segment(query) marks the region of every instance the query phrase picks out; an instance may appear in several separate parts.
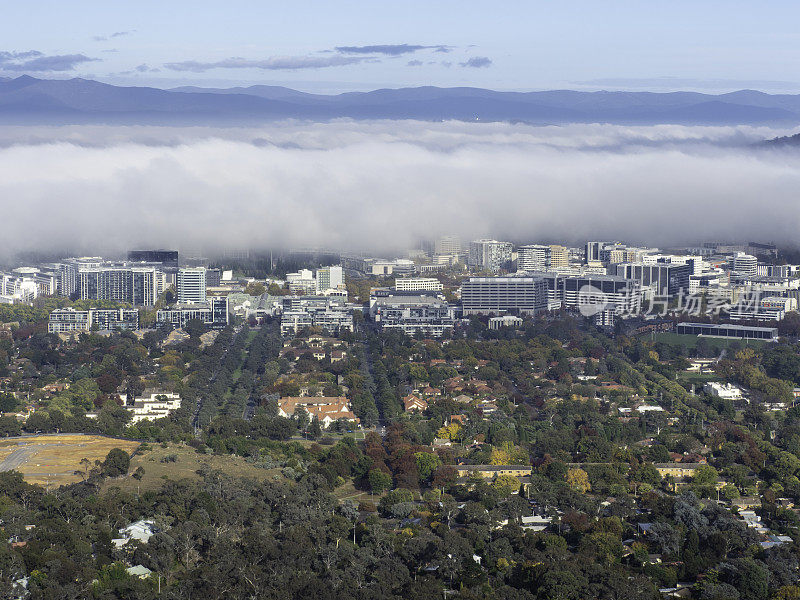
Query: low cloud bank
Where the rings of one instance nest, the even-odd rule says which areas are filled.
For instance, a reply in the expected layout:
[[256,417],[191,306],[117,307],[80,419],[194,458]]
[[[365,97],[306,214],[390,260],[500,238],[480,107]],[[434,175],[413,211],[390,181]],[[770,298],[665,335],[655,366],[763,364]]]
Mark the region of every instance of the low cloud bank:
[[150,246],[208,250],[229,247],[321,247],[389,252],[447,232],[525,241],[620,239],[660,245],[743,239],[795,243],[800,225],[800,151],[755,149],[754,142],[788,132],[764,128],[579,125],[547,128],[505,124],[340,121],[326,124],[284,123],[261,128],[71,127],[0,127],[0,191],[4,228],[1,256],[7,257],[24,251],[111,252]]

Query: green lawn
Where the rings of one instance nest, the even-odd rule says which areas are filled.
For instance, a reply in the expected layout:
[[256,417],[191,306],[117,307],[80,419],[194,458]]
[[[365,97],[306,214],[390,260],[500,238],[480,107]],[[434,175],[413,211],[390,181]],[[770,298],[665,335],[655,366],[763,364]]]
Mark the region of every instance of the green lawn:
[[713,381],[719,381],[720,379],[715,373],[682,372],[678,373],[678,379],[690,382],[703,383]]
[[760,340],[742,340],[730,338],[697,337],[697,336],[672,333],[658,333],[654,335],[654,341],[665,343],[671,345],[694,349],[700,339],[705,340],[709,347],[713,348],[718,351],[724,348],[728,348],[732,343],[736,342],[744,347],[762,348],[767,342]]

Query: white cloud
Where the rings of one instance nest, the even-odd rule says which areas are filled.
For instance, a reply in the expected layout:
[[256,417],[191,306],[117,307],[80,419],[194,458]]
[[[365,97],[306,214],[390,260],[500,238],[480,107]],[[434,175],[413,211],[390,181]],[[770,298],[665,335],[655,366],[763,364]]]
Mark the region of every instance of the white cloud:
[[179,62],[165,63],[165,68],[175,71],[188,72],[203,72],[214,69],[248,69],[271,70],[286,70],[315,69],[355,64],[365,61],[367,57],[350,57],[338,56],[277,56],[259,60],[234,57],[212,62],[205,62],[192,60]]
[[795,151],[755,149],[749,144],[784,132],[764,128],[582,125],[547,127],[501,124],[336,121],[328,124],[284,123],[257,128],[61,127],[0,127],[0,201],[4,216],[4,247],[10,250],[118,250],[149,245],[209,248],[236,245],[271,247],[290,245],[380,249],[401,248],[420,238],[456,231],[467,237],[489,235],[521,241],[619,238],[661,245],[716,239],[749,239],[793,243],[800,223],[795,191],[800,188],[800,164]]

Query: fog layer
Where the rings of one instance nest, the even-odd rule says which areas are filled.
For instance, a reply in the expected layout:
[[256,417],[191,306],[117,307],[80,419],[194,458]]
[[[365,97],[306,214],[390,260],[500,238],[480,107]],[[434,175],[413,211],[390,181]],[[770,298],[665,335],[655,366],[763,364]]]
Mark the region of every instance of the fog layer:
[[748,127],[619,126],[585,125],[542,127],[496,123],[338,122],[323,124],[285,123],[254,129],[126,127],[0,127],[0,205],[4,228],[0,254],[7,256],[23,251],[122,251],[134,247],[222,248],[227,247],[322,247],[385,252],[445,233],[529,241],[545,240],[624,239],[656,245],[673,245],[713,239],[795,242],[800,228],[800,151],[754,148],[754,142],[790,132]]

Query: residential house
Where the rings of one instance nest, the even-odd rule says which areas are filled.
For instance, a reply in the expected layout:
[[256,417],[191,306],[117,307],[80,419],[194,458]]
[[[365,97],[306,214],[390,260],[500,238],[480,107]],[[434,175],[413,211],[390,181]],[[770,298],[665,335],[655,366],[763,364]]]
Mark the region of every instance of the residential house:
[[358,423],[360,421],[351,410],[348,399],[344,397],[300,397],[283,397],[278,402],[278,414],[283,417],[292,417],[298,408],[304,408],[311,419],[316,417],[323,427],[328,427],[333,423],[341,419]]
[[702,465],[699,463],[655,463],[654,465],[661,477],[671,476],[676,479],[690,478],[694,476],[696,470]]
[[120,537],[112,539],[112,543],[118,548],[127,545],[132,539],[146,544],[152,536],[159,531],[152,520],[139,520],[119,530]]
[[428,403],[424,400],[412,394],[407,396],[403,398],[404,406],[404,410],[407,412],[416,411],[420,412],[425,411],[428,407]]

